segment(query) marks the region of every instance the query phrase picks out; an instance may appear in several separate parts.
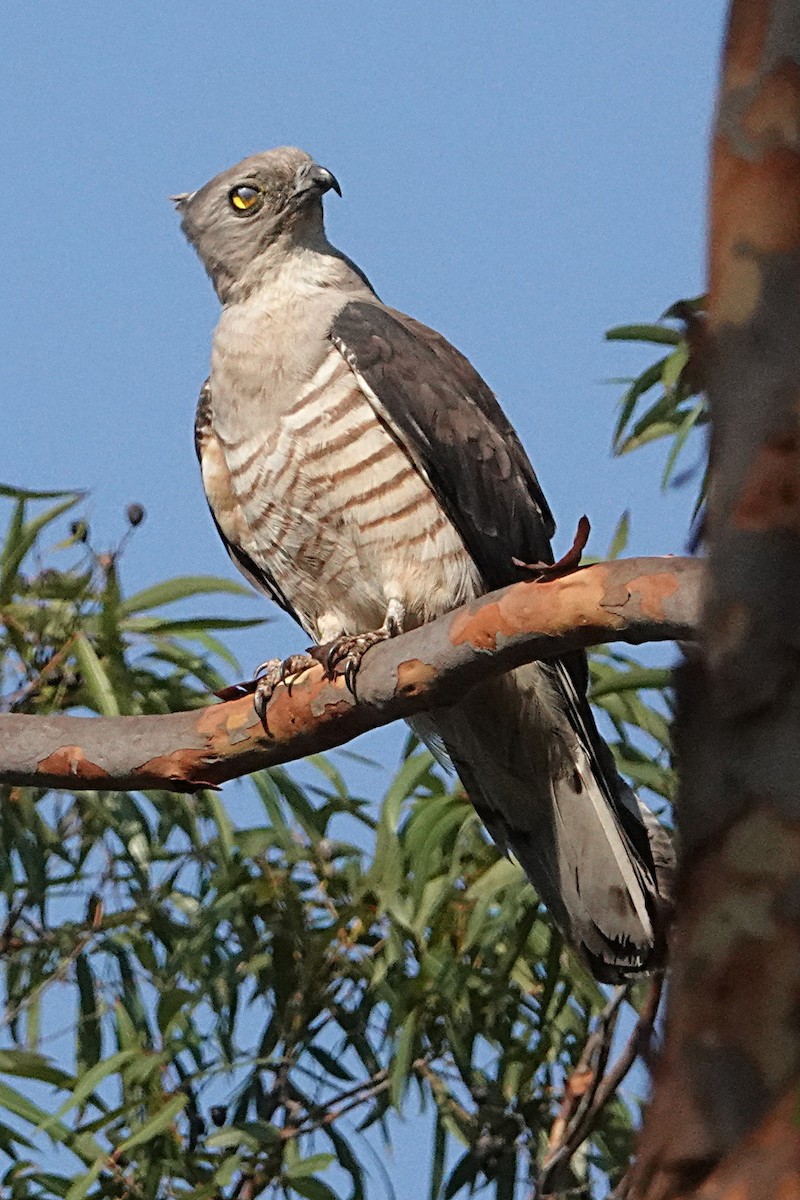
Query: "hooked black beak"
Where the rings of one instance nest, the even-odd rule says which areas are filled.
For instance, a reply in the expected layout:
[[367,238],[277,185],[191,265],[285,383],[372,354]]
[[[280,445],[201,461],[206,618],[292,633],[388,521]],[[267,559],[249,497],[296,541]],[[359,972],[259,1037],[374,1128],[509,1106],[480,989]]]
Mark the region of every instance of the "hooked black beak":
[[323,193],[328,190],[334,190],[341,199],[342,193],[340,184],[332,172],[324,168],[318,168],[318,175],[319,185]]
[[320,196],[332,189],[341,197],[342,193],[337,179],[330,171],[315,163],[300,168],[298,172],[295,183],[294,198],[296,199],[312,191]]

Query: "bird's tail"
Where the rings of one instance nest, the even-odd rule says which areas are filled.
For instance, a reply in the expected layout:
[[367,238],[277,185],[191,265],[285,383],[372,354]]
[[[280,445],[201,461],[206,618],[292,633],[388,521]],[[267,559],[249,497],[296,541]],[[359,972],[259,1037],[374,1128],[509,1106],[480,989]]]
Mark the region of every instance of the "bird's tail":
[[617,774],[611,753],[599,735],[585,693],[585,664],[580,654],[547,664],[531,664],[480,685],[456,706],[429,714],[413,724],[422,738],[439,737],[495,842],[515,855],[557,923],[600,981],[614,982],[661,965],[664,954],[664,932],[670,908],[675,856],[669,834]]

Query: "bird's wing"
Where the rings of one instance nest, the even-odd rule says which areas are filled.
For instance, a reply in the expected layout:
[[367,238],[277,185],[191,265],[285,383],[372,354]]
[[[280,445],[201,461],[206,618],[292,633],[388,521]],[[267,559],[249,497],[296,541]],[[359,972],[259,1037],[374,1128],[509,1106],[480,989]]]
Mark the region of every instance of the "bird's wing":
[[259,560],[263,557],[252,543],[252,535],[233,489],[223,450],[214,432],[210,381],[206,380],[200,391],[195,420],[195,447],[200,466],[205,493],[216,528],[233,562],[252,584],[276,603],[299,623],[300,619],[273,576]]
[[402,314],[371,302],[355,302],[345,305],[334,318],[329,335],[350,366],[373,407],[429,483],[438,500],[458,530],[489,590],[526,577],[513,563],[514,557],[524,562],[552,562],[550,539],[554,531],[554,521],[528,457],[494,395],[469,362],[438,333]]
[[[489,387],[467,359],[439,333],[400,312],[369,302],[353,302],[338,311],[329,336],[349,363],[368,398],[414,462],[422,470],[480,570],[488,591],[531,576],[513,563],[514,558],[526,563],[553,562],[550,540],[555,531],[554,519],[531,463],[515,431]],[[576,650],[558,660],[572,683],[564,700],[578,731],[586,721],[588,673],[585,653]]]
[[[652,950],[651,908],[659,894],[658,876],[668,877],[668,847],[663,851],[664,869],[655,867],[654,838],[635,798],[618,777],[611,754],[597,731],[586,696],[586,657],[577,651],[545,664],[534,664],[493,682],[494,691],[481,689],[475,721],[469,721],[469,701],[436,715],[436,726],[472,798],[496,840],[515,853],[562,924],[584,946],[600,977],[616,977],[617,970],[640,968]],[[334,319],[330,334],[377,412],[423,474],[459,532],[488,589],[529,577],[512,562],[551,562],[552,515],[525,452],[489,388],[469,364],[444,338],[413,320],[377,304],[357,302],[345,306]],[[535,798],[550,756],[563,759],[548,784],[549,796]]]

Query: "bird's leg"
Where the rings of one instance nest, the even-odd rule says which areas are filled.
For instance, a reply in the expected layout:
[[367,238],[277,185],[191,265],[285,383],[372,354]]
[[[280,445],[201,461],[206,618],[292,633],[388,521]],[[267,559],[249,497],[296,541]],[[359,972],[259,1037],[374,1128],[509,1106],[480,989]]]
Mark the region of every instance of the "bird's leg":
[[365,653],[373,646],[381,642],[402,634],[405,616],[405,607],[399,598],[394,597],[388,600],[384,622],[381,628],[356,635],[342,635],[325,644],[311,649],[310,654],[325,667],[327,674],[331,677],[337,674],[343,674],[347,688],[355,697],[356,693],[356,676]]
[[277,686],[281,683],[288,683],[289,689],[293,677],[316,665],[316,660],[308,653],[292,654],[284,659],[274,658],[261,663],[254,672],[255,683],[254,698],[254,707],[259,718],[266,724],[266,708]]

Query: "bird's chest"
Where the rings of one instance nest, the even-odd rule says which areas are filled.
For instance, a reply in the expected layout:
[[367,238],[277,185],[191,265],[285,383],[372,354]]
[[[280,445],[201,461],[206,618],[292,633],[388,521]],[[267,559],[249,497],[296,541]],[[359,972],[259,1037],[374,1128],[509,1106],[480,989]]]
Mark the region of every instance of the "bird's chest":
[[263,390],[261,404],[250,412],[242,405],[235,421],[229,412],[218,426],[234,488],[258,551],[306,623],[332,625],[331,610],[344,630],[355,632],[382,624],[388,599],[396,596],[406,606],[412,624],[444,611],[474,594],[471,563],[460,538],[427,483],[369,403],[342,356],[332,347],[315,370],[276,405]]

